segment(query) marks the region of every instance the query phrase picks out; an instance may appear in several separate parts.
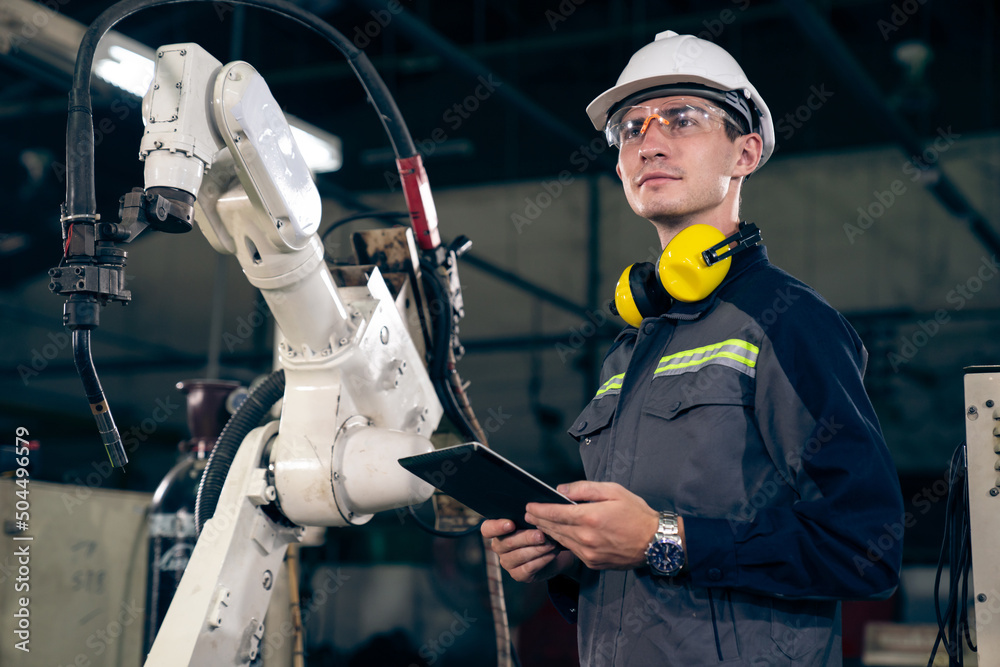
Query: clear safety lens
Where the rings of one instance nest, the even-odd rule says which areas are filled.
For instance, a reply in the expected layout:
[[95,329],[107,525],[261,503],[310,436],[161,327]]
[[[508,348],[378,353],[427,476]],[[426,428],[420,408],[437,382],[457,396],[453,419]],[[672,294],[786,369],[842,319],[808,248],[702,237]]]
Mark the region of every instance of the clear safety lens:
[[714,130],[724,125],[728,121],[725,112],[700,100],[678,99],[657,107],[643,105],[623,107],[610,117],[605,129],[606,137],[609,145],[619,147],[640,141],[655,121],[671,137],[686,137]]

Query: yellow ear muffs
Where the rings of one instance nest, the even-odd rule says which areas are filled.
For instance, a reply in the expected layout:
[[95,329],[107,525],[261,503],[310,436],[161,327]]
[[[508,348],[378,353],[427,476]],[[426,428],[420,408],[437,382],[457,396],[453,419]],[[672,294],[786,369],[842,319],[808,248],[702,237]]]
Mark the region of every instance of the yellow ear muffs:
[[710,265],[706,263],[703,252],[725,241],[725,235],[714,227],[704,224],[695,224],[684,229],[671,240],[660,256],[657,268],[660,283],[673,298],[683,302],[695,302],[704,299],[721,284],[728,272],[731,262],[728,256]]
[[672,303],[671,297],[658,282],[656,268],[649,261],[631,265],[622,273],[616,286],[615,297],[611,310],[632,326],[638,327],[644,317],[656,316],[668,310]]
[[721,284],[729,271],[732,255],[757,245],[761,239],[761,233],[754,223],[744,221],[739,224],[737,233],[727,237],[716,228],[703,224],[692,225],[676,235],[663,251],[656,266],[648,262],[633,264],[622,273],[616,286],[614,301],[611,305],[611,311],[633,326],[638,327],[643,318],[657,316],[669,311],[674,299],[684,302],[695,302],[706,298]]

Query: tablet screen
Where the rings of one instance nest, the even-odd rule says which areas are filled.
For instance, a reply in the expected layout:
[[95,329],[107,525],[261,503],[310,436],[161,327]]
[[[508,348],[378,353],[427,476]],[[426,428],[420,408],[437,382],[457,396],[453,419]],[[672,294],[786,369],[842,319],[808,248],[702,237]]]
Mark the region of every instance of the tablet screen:
[[520,528],[532,528],[524,522],[525,504],[532,502],[575,504],[553,488],[490,449],[479,443],[468,443],[399,459],[400,465],[438,489],[466,505],[489,519],[510,519]]

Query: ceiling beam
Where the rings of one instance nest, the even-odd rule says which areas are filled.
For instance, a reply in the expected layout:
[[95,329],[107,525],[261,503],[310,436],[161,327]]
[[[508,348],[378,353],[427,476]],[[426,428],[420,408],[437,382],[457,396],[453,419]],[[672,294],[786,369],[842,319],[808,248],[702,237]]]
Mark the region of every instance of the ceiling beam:
[[782,0],[792,19],[815,49],[818,56],[825,61],[848,90],[858,98],[864,109],[870,110],[885,130],[922,172],[921,182],[925,187],[949,213],[966,223],[975,238],[993,255],[1000,255],[1000,236],[985,217],[975,209],[955,182],[950,179],[938,161],[926,162],[917,159],[924,153],[925,146],[907,122],[890,107],[873,79],[831,26],[810,4],[801,0]]

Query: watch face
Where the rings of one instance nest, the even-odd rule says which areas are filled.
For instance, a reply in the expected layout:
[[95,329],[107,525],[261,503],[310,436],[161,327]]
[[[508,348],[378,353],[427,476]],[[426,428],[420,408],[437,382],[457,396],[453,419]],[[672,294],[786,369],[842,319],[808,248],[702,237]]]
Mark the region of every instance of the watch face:
[[660,574],[667,575],[676,574],[684,564],[684,551],[678,543],[667,537],[651,545],[647,553],[647,561],[652,570]]

